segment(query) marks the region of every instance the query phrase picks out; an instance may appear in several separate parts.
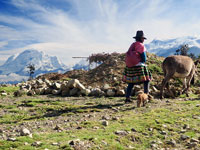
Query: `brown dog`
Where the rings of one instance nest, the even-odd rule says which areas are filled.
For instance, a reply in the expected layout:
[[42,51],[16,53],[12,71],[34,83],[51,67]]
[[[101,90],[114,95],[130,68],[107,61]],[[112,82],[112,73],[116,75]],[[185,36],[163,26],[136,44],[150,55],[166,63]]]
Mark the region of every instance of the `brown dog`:
[[142,103],[144,107],[145,106],[149,99],[150,101],[151,98],[148,94],[141,92],[139,94],[138,92],[137,101],[137,107],[141,107],[141,105]]

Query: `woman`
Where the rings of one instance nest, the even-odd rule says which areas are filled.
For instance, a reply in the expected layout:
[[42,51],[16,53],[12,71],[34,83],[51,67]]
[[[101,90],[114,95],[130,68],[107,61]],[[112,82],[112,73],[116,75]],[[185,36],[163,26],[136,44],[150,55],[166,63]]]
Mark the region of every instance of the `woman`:
[[134,85],[135,84],[139,84],[143,83],[144,85],[144,93],[148,94],[149,92],[149,83],[151,79],[151,74],[148,70],[146,63],[146,49],[144,45],[143,44],[144,40],[146,40],[146,37],[145,39],[144,35],[143,31],[137,31],[136,36],[132,38],[135,38],[136,42],[132,43],[129,49],[126,54],[126,66],[124,71],[123,80],[124,81],[128,84],[126,92],[126,99],[125,101],[126,103],[131,102],[130,95],[131,97],[131,92]]

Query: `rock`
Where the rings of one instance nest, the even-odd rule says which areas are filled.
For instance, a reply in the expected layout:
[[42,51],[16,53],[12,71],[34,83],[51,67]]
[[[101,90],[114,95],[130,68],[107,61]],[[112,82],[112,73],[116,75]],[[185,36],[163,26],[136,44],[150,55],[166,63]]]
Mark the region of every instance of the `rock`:
[[32,96],[36,94],[34,90],[29,90],[27,93],[28,96]]
[[148,128],[148,131],[153,131],[153,128]]
[[199,140],[194,138],[193,137],[190,141],[190,142],[194,142],[199,143]]
[[78,83],[80,83],[79,80],[75,79],[73,79],[69,81],[68,80],[67,87],[72,88],[76,88]]
[[104,85],[102,89],[103,91],[107,91],[110,87],[109,84],[104,84]]
[[176,141],[172,139],[171,140],[166,142],[167,144],[172,146],[173,147],[177,146],[176,145]]
[[15,142],[16,140],[16,138],[12,138],[10,137],[6,140],[9,141]]
[[63,82],[61,85],[60,89],[62,90],[60,91],[65,91],[65,90],[69,91],[69,87],[68,87],[66,82]]
[[156,144],[152,144],[150,145],[153,149],[158,148],[158,145]]
[[47,87],[49,88],[45,88],[45,92],[43,93],[48,94],[52,94],[52,90],[54,89]]
[[15,97],[19,97],[23,95],[25,93],[21,90],[18,90],[13,93],[13,94]]
[[109,122],[108,124],[108,121],[103,120],[102,123],[102,125],[107,126],[108,126]]
[[128,134],[126,131],[116,131],[115,133],[116,135],[120,135],[124,136]]
[[79,82],[77,82],[77,85],[76,85],[79,90],[85,90],[86,89],[84,85]]
[[69,95],[69,91],[70,90],[66,91],[65,90],[61,92],[61,96],[68,96]]
[[42,79],[38,79],[37,81],[36,79],[36,84],[38,85],[42,85],[44,82],[43,83]]
[[153,93],[154,92],[158,92],[159,90],[154,86],[152,86]]
[[69,95],[72,96],[74,96],[78,93],[79,89],[77,88],[73,88],[73,89],[69,91]]
[[111,90],[113,89],[108,89],[106,93],[107,96],[111,97],[115,96],[115,91]]
[[56,82],[57,83],[53,83],[53,88],[57,90],[59,90],[61,88],[61,84]]
[[200,104],[197,104],[196,107],[200,107]]
[[75,139],[77,140],[73,140],[69,141],[69,145],[75,145],[79,143],[80,143],[80,139]]
[[35,89],[35,93],[38,95],[40,95],[44,94],[45,91],[44,88],[37,88],[39,89]]
[[91,89],[91,93],[90,91],[89,96],[97,96],[95,97],[105,96],[105,93],[98,88],[93,88],[95,89]]
[[54,89],[53,91],[52,89],[52,94],[55,95],[59,95],[61,92],[61,90],[58,90]]
[[195,142],[191,142],[193,143],[188,143],[186,144],[187,148],[191,149],[197,146],[197,143]]
[[189,129],[190,128],[189,125],[185,124],[183,125],[183,129]]
[[116,94],[119,96],[124,96],[125,95],[125,91],[123,90],[119,90],[121,89],[117,90]]
[[21,137],[22,136],[26,136],[31,134],[31,132],[26,128],[22,128],[20,132]]
[[91,91],[88,89],[83,89],[85,90],[81,90],[81,94],[85,96],[88,96],[89,95]]
[[165,131],[161,131],[160,134],[165,135],[167,135],[167,132]]
[[185,135],[181,135],[180,139],[183,140],[189,139],[189,136]]
[[54,130],[58,130],[62,131],[65,130],[58,125],[56,125],[56,128],[55,126]]
[[132,128],[131,130],[132,132],[136,132],[138,131],[134,128]]
[[198,119],[199,121],[200,117],[200,116],[194,115],[191,117],[194,119]]
[[42,142],[41,141],[37,141],[33,143],[32,142],[32,146],[36,146],[37,147],[42,145]]
[[5,92],[1,93],[1,96],[5,96],[9,95]]

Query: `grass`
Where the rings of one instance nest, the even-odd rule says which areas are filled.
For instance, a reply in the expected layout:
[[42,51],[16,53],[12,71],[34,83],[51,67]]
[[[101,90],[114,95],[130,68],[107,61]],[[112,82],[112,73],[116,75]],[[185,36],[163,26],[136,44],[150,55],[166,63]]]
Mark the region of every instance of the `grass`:
[[[182,130],[185,123],[191,127],[184,134],[190,136],[188,137],[198,139],[200,136],[200,125],[198,119],[193,118],[193,115],[200,116],[199,107],[195,107],[199,104],[199,99],[195,98],[187,101],[174,99],[167,103],[165,101],[153,100],[153,102],[148,104],[147,107],[135,108],[135,104],[125,105],[122,98],[94,98],[90,97],[86,99],[82,98],[51,98],[44,96],[37,96],[35,97],[22,97],[14,100],[9,103],[4,103],[0,100],[0,107],[7,111],[5,114],[0,116],[0,123],[5,130],[10,130],[12,131],[15,126],[20,126],[24,123],[30,123],[34,128],[31,130],[33,134],[33,138],[25,136],[16,136],[17,141],[13,142],[4,140],[0,138],[0,149],[10,149],[10,148],[22,150],[44,149],[47,148],[53,150],[74,149],[67,143],[71,140],[79,139],[85,143],[85,146],[90,145],[87,149],[122,149],[138,149],[140,150],[151,149],[151,142],[159,140],[163,143],[158,144],[158,148],[171,148],[171,146],[166,144],[168,140],[173,139],[177,142],[177,149],[186,149],[184,141],[180,141],[181,130]],[[108,122],[108,126],[102,125],[102,117],[109,116]],[[54,129],[56,123],[64,129],[60,132]],[[117,135],[115,131],[124,131],[128,134],[122,135]],[[36,146],[31,145],[36,141],[41,141],[42,145]],[[53,124],[48,126],[44,122],[53,122]],[[35,122],[40,122],[40,128],[37,128],[37,124]],[[132,131],[133,127],[137,132]],[[118,119],[113,119],[114,117],[118,117]],[[4,134],[0,133],[0,137]],[[51,143],[58,143],[58,145],[54,144]],[[119,111],[115,111],[116,108]],[[9,123],[9,129],[7,127]]]

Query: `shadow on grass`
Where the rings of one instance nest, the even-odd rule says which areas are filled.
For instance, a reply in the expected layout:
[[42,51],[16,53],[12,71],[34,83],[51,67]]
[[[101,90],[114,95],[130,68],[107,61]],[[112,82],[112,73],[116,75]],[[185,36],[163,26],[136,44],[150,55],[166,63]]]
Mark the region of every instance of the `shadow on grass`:
[[78,106],[80,107],[75,106],[70,107],[66,107],[62,109],[56,109],[50,108],[52,109],[47,109],[47,112],[42,116],[34,116],[26,119],[24,120],[40,119],[47,117],[56,117],[64,114],[69,115],[81,113],[94,112],[101,112],[103,110],[108,109],[112,109],[116,107],[118,107],[124,105],[124,103],[119,103],[119,102],[115,104],[102,104],[86,106]]

